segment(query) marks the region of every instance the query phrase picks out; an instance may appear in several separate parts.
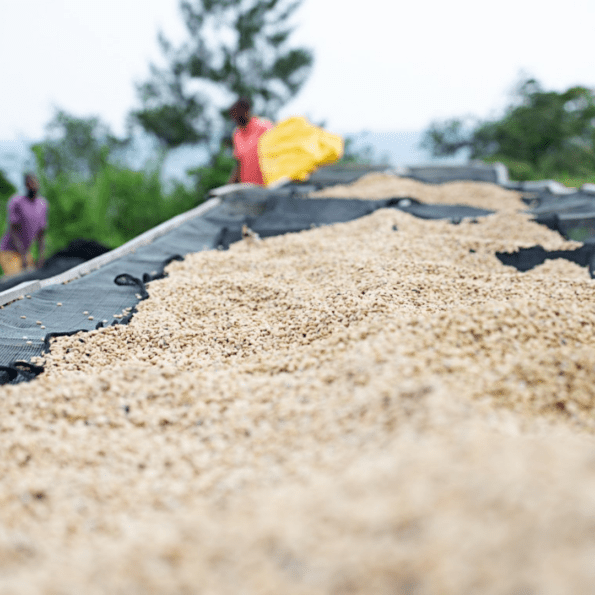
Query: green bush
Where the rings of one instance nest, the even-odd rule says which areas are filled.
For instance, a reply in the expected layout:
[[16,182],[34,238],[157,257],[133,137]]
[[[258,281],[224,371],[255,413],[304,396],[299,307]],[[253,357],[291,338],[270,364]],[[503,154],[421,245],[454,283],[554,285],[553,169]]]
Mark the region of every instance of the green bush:
[[53,179],[40,175],[42,192],[49,202],[49,211],[47,241],[49,254],[58,250],[77,238],[93,239],[111,248],[115,248],[168,219],[188,210],[203,201],[195,192],[178,185],[168,193],[164,191],[158,171],[135,171],[106,163],[92,179],[71,179],[68,175],[62,174]]
[[207,196],[209,191],[214,188],[227,184],[232,171],[236,164],[236,161],[231,154],[230,148],[222,145],[218,153],[212,156],[209,165],[188,170],[187,174],[194,179],[197,194],[201,196]]
[[503,164],[507,167],[510,179],[518,181],[527,181],[541,179],[540,172],[530,165],[529,163],[508,158],[501,155],[498,155],[482,160],[487,163],[494,163],[499,162]]
[[47,127],[48,134],[45,139],[30,148],[35,156],[42,193],[49,202],[47,245],[50,254],[66,246],[71,241],[78,238],[95,240],[111,248],[115,248],[162,222],[199,204],[203,197],[180,184],[166,192],[159,173],[166,155],[162,153],[153,165],[139,171],[129,168],[125,161],[125,149],[130,146],[130,139],[117,139],[105,124],[95,117],[79,118],[58,109]]
[[6,212],[8,200],[17,190],[15,186],[7,179],[3,171],[0,169],[0,234],[3,235],[6,230]]
[[572,87],[562,92],[545,91],[535,79],[520,80],[514,98],[500,119],[483,122],[457,118],[431,124],[424,137],[423,146],[430,149],[435,156],[453,155],[465,147],[469,150],[472,159],[483,159],[489,161],[500,161],[507,165],[512,179],[521,180],[556,179],[561,177],[586,178],[595,178],[595,93],[592,89],[581,86]]
[[5,202],[7,201],[9,197],[13,195],[17,190],[15,186],[8,180],[6,176],[2,170],[0,170],[0,201]]

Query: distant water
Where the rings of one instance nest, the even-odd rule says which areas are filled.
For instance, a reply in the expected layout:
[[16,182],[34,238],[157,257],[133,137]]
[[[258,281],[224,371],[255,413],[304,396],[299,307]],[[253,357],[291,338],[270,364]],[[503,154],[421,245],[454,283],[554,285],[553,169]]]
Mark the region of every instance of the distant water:
[[352,139],[355,149],[364,150],[370,147],[372,159],[376,162],[386,163],[392,166],[412,166],[432,163],[436,164],[440,163],[447,164],[462,164],[468,161],[468,154],[462,151],[456,157],[436,159],[429,152],[420,147],[423,136],[423,131],[395,131],[377,132],[363,131],[356,133],[344,135]]
[[[373,161],[385,163],[390,166],[408,166],[432,163],[444,163],[457,164],[466,162],[469,157],[465,154],[447,159],[435,159],[426,151],[420,148],[423,132],[419,131],[406,132],[402,131],[372,132],[364,131],[345,135],[352,139],[354,149],[361,151],[368,149]],[[0,141],[0,167],[17,188],[22,188],[22,177],[24,172],[34,169],[35,163],[29,148],[33,141],[26,139],[12,141]],[[162,172],[164,180],[172,181],[176,180],[185,181],[187,170],[204,164],[208,155],[204,148],[187,146],[171,151],[163,166]],[[139,169],[151,163],[154,155],[150,140],[138,140],[128,158],[131,167]]]

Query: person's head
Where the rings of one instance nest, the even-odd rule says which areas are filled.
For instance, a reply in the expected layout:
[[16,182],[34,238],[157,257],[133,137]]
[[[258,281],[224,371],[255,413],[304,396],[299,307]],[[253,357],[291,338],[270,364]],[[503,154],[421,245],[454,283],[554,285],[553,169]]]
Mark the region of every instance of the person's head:
[[29,198],[33,199],[37,194],[39,190],[39,182],[37,178],[34,174],[30,173],[26,173],[24,177],[25,186],[27,189],[27,194]]
[[235,102],[229,109],[229,114],[232,119],[239,127],[244,128],[247,126],[251,116],[251,106],[250,101],[246,98],[242,97]]

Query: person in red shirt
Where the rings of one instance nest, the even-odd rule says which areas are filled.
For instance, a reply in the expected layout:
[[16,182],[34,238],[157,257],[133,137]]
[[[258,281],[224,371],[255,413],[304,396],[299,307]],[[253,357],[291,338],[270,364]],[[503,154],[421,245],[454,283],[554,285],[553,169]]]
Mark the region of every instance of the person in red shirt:
[[231,174],[228,183],[251,183],[264,186],[264,182],[258,158],[258,140],[262,134],[273,128],[273,124],[268,120],[252,115],[250,102],[245,98],[241,98],[232,105],[229,111],[230,116],[237,125],[233,135],[233,154],[238,163]]

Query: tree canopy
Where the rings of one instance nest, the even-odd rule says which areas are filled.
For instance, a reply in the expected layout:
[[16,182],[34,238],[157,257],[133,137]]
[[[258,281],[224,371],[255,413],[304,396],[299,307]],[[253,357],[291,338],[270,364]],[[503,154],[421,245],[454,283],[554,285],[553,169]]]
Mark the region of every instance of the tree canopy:
[[133,113],[133,117],[144,129],[157,137],[168,147],[174,147],[187,143],[207,143],[217,137],[225,127],[230,128],[223,118],[226,108],[239,96],[247,97],[252,101],[256,112],[274,119],[279,109],[298,92],[309,74],[313,59],[308,49],[291,47],[290,38],[293,31],[290,21],[302,0],[182,0],[181,10],[190,39],[179,47],[175,47],[161,34],[159,40],[167,65],[161,69],[152,64],[150,79],[137,87],[143,107]]
[[37,164],[40,174],[49,179],[54,179],[61,175],[76,176],[83,178],[95,177],[111,156],[112,160],[116,151],[126,146],[129,141],[119,139],[110,131],[109,127],[96,117],[80,118],[58,109],[46,127],[46,137],[40,142],[35,144],[31,147],[36,157]]
[[456,118],[431,124],[424,137],[423,146],[430,149],[434,156],[452,155],[464,148],[469,148],[471,159],[483,159],[489,161],[501,161],[509,167],[513,176],[519,179],[560,174],[583,175],[595,172],[595,94],[593,90],[578,85],[562,92],[546,91],[535,79],[526,79],[517,86],[513,99],[500,120],[476,121],[469,119]]

